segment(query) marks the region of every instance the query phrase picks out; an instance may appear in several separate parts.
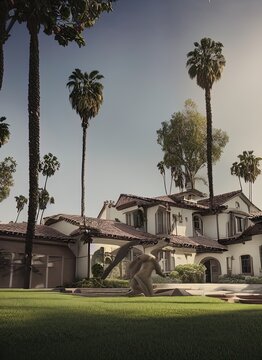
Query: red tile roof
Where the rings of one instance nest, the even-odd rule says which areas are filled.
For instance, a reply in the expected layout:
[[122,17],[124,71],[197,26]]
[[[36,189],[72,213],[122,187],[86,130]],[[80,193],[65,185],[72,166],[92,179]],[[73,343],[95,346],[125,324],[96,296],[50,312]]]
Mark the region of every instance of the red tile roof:
[[[238,195],[242,194],[242,192],[241,190],[237,190],[237,191],[230,192],[214,196],[214,205],[216,206],[220,206],[224,204],[224,203],[228,201],[232,198]],[[209,198],[206,199],[198,200],[198,204],[205,205],[203,206],[208,206],[209,204]]]
[[205,210],[209,208],[204,205],[175,197],[174,195],[167,196],[167,195],[149,198],[148,197],[144,197],[128,194],[121,194],[115,206],[119,210],[127,208],[135,205],[140,206],[142,205],[147,206],[152,206],[160,204],[174,206],[181,208],[185,208],[199,210]]
[[174,235],[170,235],[166,238],[168,238],[175,248],[176,247],[195,248],[197,252],[220,252],[225,251],[227,250],[226,246],[220,244],[215,240],[201,236],[197,237],[189,237]]
[[249,226],[246,230],[245,229],[241,235],[236,235],[233,237],[219,240],[220,243],[226,245],[230,245],[237,244],[252,240],[252,236],[258,235],[262,234],[262,222],[258,222],[253,225]]
[[[54,240],[70,240],[71,238],[52,228],[48,226],[44,225],[36,225],[35,232],[35,238],[38,238]],[[10,235],[26,237],[27,227],[27,223],[9,223],[7,224],[0,224],[0,235]]]
[[138,240],[142,242],[157,242],[158,238],[154,235],[138,230],[133,227],[123,223],[117,221],[111,220],[107,220],[96,218],[85,217],[85,225],[83,217],[75,215],[60,214],[58,215],[47,219],[46,224],[49,224],[63,220],[73,224],[81,228],[73,231],[72,235],[79,235],[84,228],[91,231],[91,236],[98,237],[117,239],[122,240]]

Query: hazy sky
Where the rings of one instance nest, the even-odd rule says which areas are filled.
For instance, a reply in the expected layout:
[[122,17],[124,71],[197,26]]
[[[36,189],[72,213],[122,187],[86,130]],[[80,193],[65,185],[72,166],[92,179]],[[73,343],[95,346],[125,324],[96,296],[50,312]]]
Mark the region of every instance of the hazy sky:
[[[86,185],[87,194],[86,215],[97,216],[105,200],[116,200],[121,192],[151,197],[164,194],[162,179],[156,167],[162,156],[160,147],[156,141],[156,130],[160,128],[162,121],[169,120],[173,113],[182,109],[185,100],[190,97],[196,102],[201,112],[205,111],[204,92],[189,77],[185,66],[187,53],[194,48],[193,43],[204,37],[209,37],[224,44],[224,53],[227,63],[221,79],[213,88],[212,95],[213,125],[228,132],[230,140],[218,164],[214,166],[214,194],[236,190],[240,187],[237,178],[230,175],[230,166],[244,150],[254,150],[256,156],[261,156],[262,112],[261,100],[262,92],[262,0],[161,0],[118,0],[111,14],[104,14],[94,27],[84,33],[88,45],[80,50],[74,43],[65,48],[58,45],[52,38],[45,35],[40,35],[41,111],[41,157],[48,152],[55,154],[61,162],[61,170],[49,180],[48,189],[57,202],[46,210],[46,215],[61,213],[80,214],[81,127],[79,118],[71,108],[68,98],[67,78],[76,67],[88,72],[97,68],[104,76],[104,103],[98,116],[92,120],[88,132],[87,176]],[[28,60],[29,37],[26,28],[16,24],[5,47],[5,69],[3,89],[0,94],[1,116],[6,116],[10,125],[11,137],[9,143],[0,149],[0,160],[9,155],[14,157],[18,164],[14,186],[8,199],[0,203],[0,222],[7,222],[15,219],[16,213],[14,196],[22,194],[28,196],[28,125],[27,102]],[[254,202],[262,209],[262,175],[256,182],[254,188]],[[27,220],[27,208],[21,215],[21,220]],[[207,193],[209,188],[199,187]],[[41,177],[39,185],[44,185]]]

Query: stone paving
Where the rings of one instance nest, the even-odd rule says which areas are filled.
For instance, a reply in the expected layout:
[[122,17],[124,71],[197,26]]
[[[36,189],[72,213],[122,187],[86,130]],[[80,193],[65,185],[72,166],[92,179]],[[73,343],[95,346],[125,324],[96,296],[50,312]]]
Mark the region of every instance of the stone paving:
[[[157,284],[154,288],[155,296],[191,296],[189,295],[207,296],[219,298],[229,302],[236,302],[245,303],[262,304],[262,284]],[[71,289],[66,289],[66,291],[80,296],[95,297],[104,297],[127,296],[129,289],[125,288],[73,288]]]

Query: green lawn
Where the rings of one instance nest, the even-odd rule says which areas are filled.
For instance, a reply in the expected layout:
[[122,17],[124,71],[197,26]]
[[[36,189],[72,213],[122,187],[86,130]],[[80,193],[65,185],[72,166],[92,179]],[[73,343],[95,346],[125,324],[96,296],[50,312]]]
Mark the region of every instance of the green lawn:
[[51,292],[21,291],[0,291],[0,360],[30,360],[77,359],[116,360],[141,360],[157,359],[192,360],[196,359],[247,360],[262,359],[262,305],[229,304],[216,299],[201,297],[162,297],[146,298],[142,297],[128,298],[123,297],[113,298],[89,298]]

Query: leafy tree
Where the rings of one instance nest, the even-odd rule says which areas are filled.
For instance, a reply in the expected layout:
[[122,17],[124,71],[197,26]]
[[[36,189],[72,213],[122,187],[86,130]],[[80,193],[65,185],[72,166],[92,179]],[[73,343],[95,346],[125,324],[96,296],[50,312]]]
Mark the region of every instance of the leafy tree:
[[9,125],[9,124],[3,122],[6,120],[6,117],[0,117],[0,147],[1,147],[8,142],[10,136]]
[[[202,180],[205,184],[205,179],[196,175],[207,164],[206,118],[198,112],[196,104],[190,99],[185,101],[184,111],[173,113],[170,121],[162,122],[161,127],[157,132],[158,137],[157,141],[160,145],[164,154],[163,161],[159,163],[162,176],[165,176],[165,167],[171,170],[171,174],[176,186],[180,188],[189,187],[194,189],[196,180]],[[220,158],[224,148],[228,141],[228,137],[226,133],[219,129],[213,129],[212,156],[213,163],[217,162]]]
[[[86,72],[82,73],[80,69],[75,69],[69,77],[69,80],[67,86],[70,92],[69,99],[71,103],[72,107],[81,118],[81,124],[83,132],[82,139],[82,155],[81,178],[81,216],[85,217],[85,172],[86,150],[86,144],[87,128],[88,128],[90,119],[95,117],[98,113],[103,100],[103,85],[99,81],[104,77],[96,69],[89,74]],[[87,277],[90,278],[90,241],[88,241],[88,272]]]
[[[0,19],[0,27],[4,34],[0,40],[0,46],[1,50],[5,41],[9,37],[9,32],[15,22],[21,23],[25,23],[29,32],[30,42],[29,67],[28,100],[29,124],[29,195],[28,218],[25,251],[25,270],[24,287],[29,288],[32,257],[32,250],[38,202],[38,182],[39,148],[40,136],[39,132],[40,124],[40,89],[39,66],[39,46],[38,37],[41,28],[48,35],[54,35],[55,40],[61,45],[66,46],[69,42],[74,41],[81,47],[85,44],[82,34],[84,29],[92,27],[101,14],[105,11],[111,11],[112,1],[92,0],[4,0],[5,5],[2,8],[4,14]],[[2,64],[0,59],[1,72],[3,73],[3,57]]]
[[249,200],[252,201],[252,185],[260,174],[261,174],[260,163],[262,159],[261,157],[257,157],[254,155],[254,151],[243,151],[243,153],[239,155],[238,154],[239,162],[234,162],[232,165],[231,170],[231,174],[234,175],[238,176],[242,191],[242,187],[241,183],[240,178],[244,179],[245,183],[249,182]]
[[199,43],[197,42],[194,43],[195,49],[187,54],[188,59],[186,65],[188,68],[188,73],[191,79],[196,78],[197,85],[201,87],[205,92],[207,127],[207,163],[210,206],[213,210],[214,206],[213,196],[214,198],[213,185],[212,158],[212,122],[211,99],[211,90],[215,81],[218,81],[221,77],[222,72],[226,62],[222,52],[223,44],[219,42],[216,42],[209,38],[202,38]]
[[17,215],[15,222],[16,223],[17,223],[19,216],[21,212],[24,208],[25,205],[27,204],[28,200],[25,196],[21,195],[17,196],[15,196],[16,203]]
[[13,174],[15,173],[17,164],[16,164],[15,160],[11,157],[7,157],[1,162],[0,163],[0,202],[1,202],[9,196],[10,192],[10,188],[14,185]]

